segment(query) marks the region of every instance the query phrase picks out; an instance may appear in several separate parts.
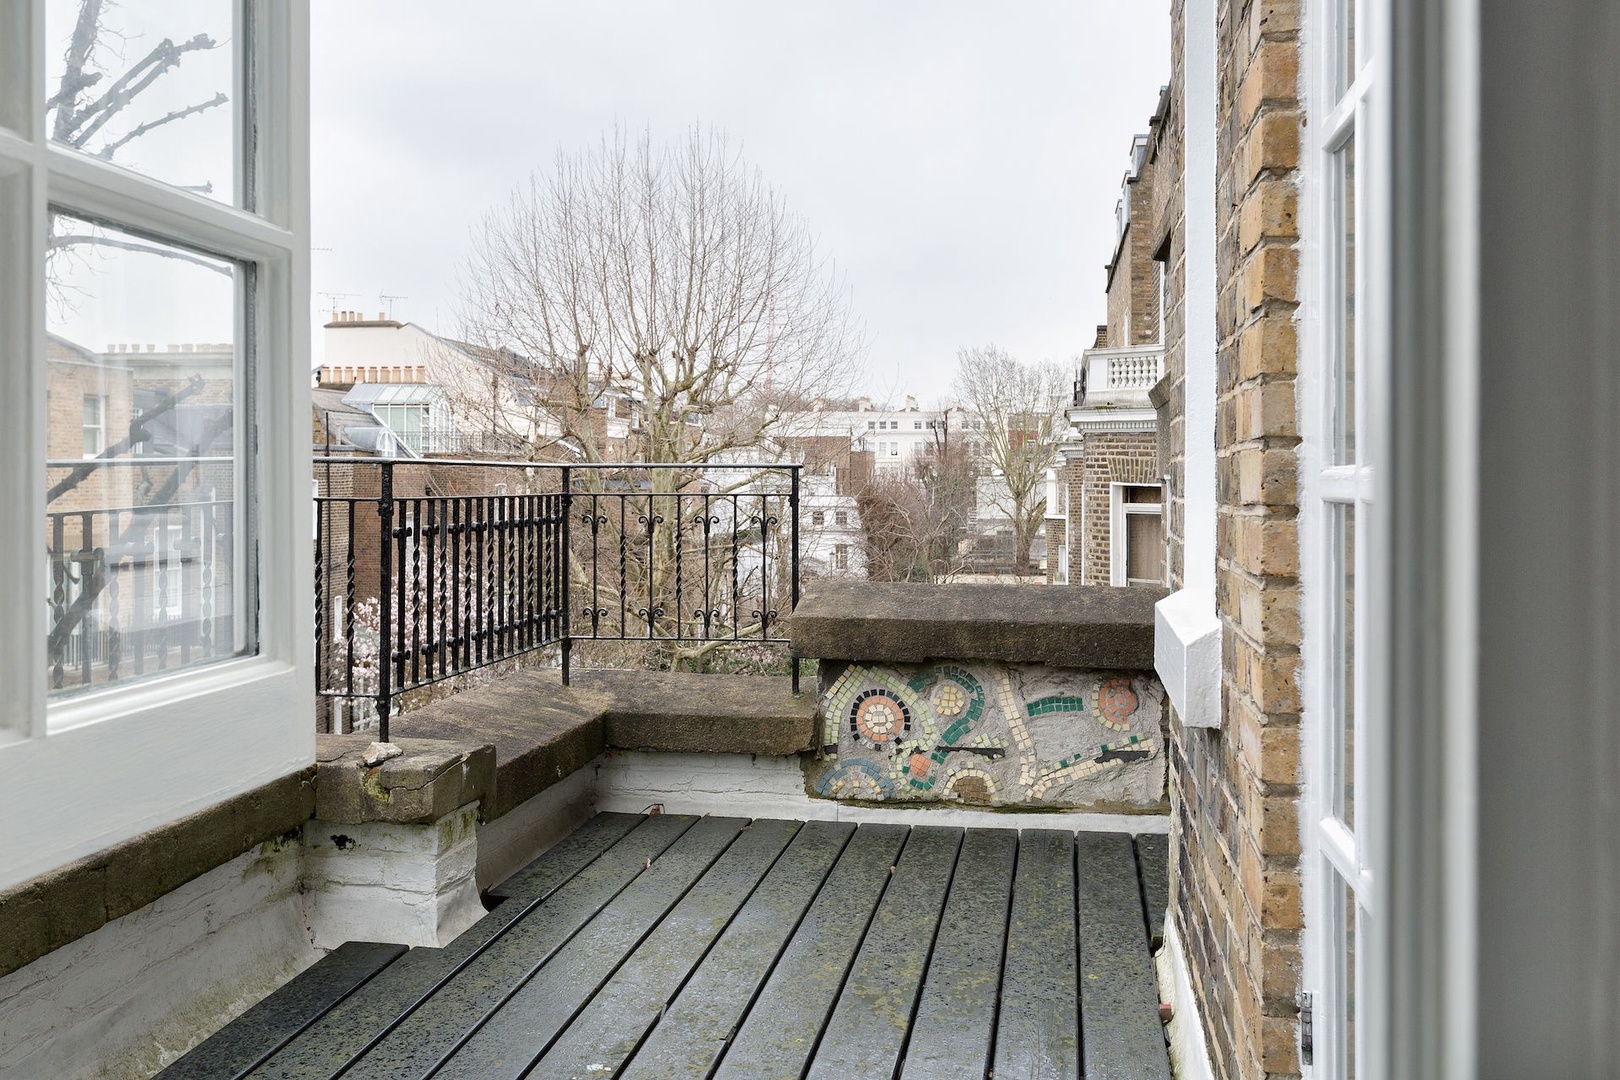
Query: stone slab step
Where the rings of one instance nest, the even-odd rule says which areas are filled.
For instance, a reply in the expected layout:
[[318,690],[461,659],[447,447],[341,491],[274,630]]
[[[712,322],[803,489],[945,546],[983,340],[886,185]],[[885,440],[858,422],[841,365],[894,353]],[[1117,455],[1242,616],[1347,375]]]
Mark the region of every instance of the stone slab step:
[[817,703],[815,693],[792,694],[790,679],[784,677],[665,672],[592,670],[575,672],[573,686],[604,696],[611,702],[605,715],[607,745],[623,749],[660,751],[789,755],[812,749]]

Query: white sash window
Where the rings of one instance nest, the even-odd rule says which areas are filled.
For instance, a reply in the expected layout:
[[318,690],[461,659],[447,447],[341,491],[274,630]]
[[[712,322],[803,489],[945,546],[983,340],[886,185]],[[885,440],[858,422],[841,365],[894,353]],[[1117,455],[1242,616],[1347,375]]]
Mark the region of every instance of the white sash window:
[[0,410],[0,487],[8,511],[0,525],[0,603],[8,613],[0,670],[9,701],[0,718],[0,820],[31,823],[0,846],[0,889],[302,767],[312,758],[307,470],[308,290],[308,4],[302,0],[204,0],[186,5],[17,0],[0,16]]

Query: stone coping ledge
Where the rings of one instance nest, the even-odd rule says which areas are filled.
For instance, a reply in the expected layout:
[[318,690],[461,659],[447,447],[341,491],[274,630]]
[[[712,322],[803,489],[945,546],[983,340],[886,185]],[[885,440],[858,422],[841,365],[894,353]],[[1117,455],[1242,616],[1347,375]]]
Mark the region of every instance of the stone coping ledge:
[[403,754],[368,768],[363,762],[364,753],[374,740],[374,732],[348,735],[317,735],[316,762],[317,772],[315,818],[329,823],[354,824],[374,821],[428,826],[469,803],[486,803],[495,790],[496,750],[491,744],[476,745],[416,738],[395,739]]
[[417,739],[474,746],[492,745],[496,759],[493,795],[484,797],[483,819],[491,822],[599,757],[606,748],[604,718],[611,704],[606,696],[576,687],[563,688],[556,671],[530,670],[501,675],[488,685],[450,695],[395,718],[390,725],[394,741]]
[[11,973],[39,958],[153,902],[182,885],[268,841],[295,833],[316,809],[315,766],[288,775],[28,881],[0,895],[0,977]]
[[812,749],[816,731],[817,697],[813,692],[794,695],[788,678],[690,673],[593,670],[575,673],[573,686],[605,695],[610,704],[604,716],[606,744],[614,749],[700,753],[726,753],[786,756]]
[[920,663],[932,660],[981,660],[1041,664],[1061,668],[1151,671],[1154,665],[1154,604],[1168,593],[1160,588],[1023,584],[948,584],[855,582],[823,579],[809,584],[790,621],[791,650],[795,656],[829,660],[901,663]]
[[451,695],[396,718],[391,725],[394,741],[421,739],[444,745],[493,746],[496,760],[493,794],[484,796],[483,820],[495,820],[612,749],[788,755],[812,749],[815,731],[816,695],[792,695],[788,678],[667,672],[576,670],[570,687],[562,687],[557,671],[541,669],[506,674],[488,686]]

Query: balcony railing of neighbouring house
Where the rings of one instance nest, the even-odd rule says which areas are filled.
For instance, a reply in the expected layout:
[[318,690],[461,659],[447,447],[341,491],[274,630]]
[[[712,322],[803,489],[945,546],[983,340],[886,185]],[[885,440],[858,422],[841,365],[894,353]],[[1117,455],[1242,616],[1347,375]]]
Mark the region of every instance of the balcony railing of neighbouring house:
[[52,696],[125,682],[236,655],[247,646],[235,612],[248,601],[233,570],[240,562],[237,505],[231,497],[236,462],[230,457],[149,455],[48,462],[50,482],[46,510],[46,642],[47,686]]
[[[609,643],[656,652],[661,662],[696,661],[716,648],[786,646],[786,619],[799,597],[799,465],[570,465],[501,461],[410,461],[324,456],[315,459],[316,676],[324,729],[342,731],[375,718],[382,739],[407,694],[507,661],[552,651],[566,685],[579,643]],[[797,691],[798,662],[790,661]]]
[[1146,393],[1163,375],[1164,352],[1160,344],[1116,349],[1093,349],[1084,353],[1077,372],[1074,391],[1074,406],[1150,407]]

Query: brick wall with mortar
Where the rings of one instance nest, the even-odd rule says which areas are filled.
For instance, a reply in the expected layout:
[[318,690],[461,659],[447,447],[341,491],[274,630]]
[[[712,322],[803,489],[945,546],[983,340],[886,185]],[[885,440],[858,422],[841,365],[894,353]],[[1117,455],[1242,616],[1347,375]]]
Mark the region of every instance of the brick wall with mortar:
[[1184,483],[1185,320],[1182,299],[1185,289],[1185,253],[1183,179],[1184,124],[1182,118],[1183,81],[1180,62],[1182,0],[1175,0],[1173,8],[1173,55],[1177,58],[1164,102],[1164,114],[1148,150],[1154,180],[1148,200],[1152,207],[1150,231],[1152,251],[1163,259],[1161,272],[1167,275],[1163,324],[1164,374],[1160,384],[1168,400],[1159,413],[1160,443],[1166,448],[1159,460],[1159,476],[1168,478],[1164,495],[1164,521],[1169,551],[1169,587],[1176,590],[1183,583]]
[[1150,157],[1125,187],[1131,198],[1129,225],[1115,251],[1113,260],[1107,268],[1108,347],[1114,348],[1157,343],[1159,339],[1158,280],[1153,260],[1153,205],[1151,197],[1154,167]]
[[1075,532],[1071,545],[1071,567],[1078,567],[1083,577],[1070,576],[1074,583],[1108,585],[1111,581],[1112,542],[1111,483],[1155,484],[1159,482],[1157,463],[1156,436],[1152,433],[1092,433],[1084,437],[1084,453],[1075,470],[1076,487],[1071,488],[1071,512],[1075,519]]
[[[1300,987],[1299,776],[1297,461],[1295,405],[1299,149],[1303,118],[1298,97],[1299,0],[1221,0],[1217,5],[1217,567],[1217,607],[1223,627],[1223,721],[1220,729],[1190,729],[1171,721],[1172,901],[1216,1074],[1224,1080],[1282,1080],[1300,1074],[1295,996]],[[1180,300],[1185,280],[1181,177],[1183,1],[1172,7],[1174,54],[1171,120],[1158,148],[1155,233],[1170,238],[1171,304],[1167,316],[1167,416],[1173,449],[1183,446],[1185,368]],[[1173,586],[1182,581],[1183,473],[1179,450],[1171,451],[1169,466]]]

